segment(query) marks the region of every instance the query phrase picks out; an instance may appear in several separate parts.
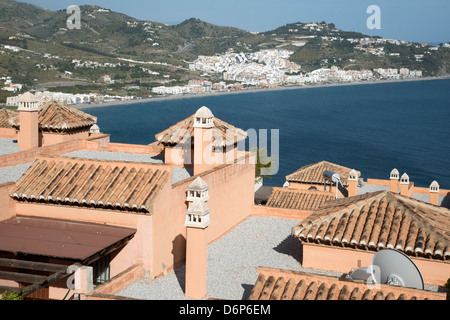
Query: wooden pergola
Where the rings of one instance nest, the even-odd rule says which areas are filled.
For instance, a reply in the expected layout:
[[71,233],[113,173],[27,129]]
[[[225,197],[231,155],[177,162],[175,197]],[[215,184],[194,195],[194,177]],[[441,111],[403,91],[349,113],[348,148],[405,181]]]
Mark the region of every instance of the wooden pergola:
[[[0,295],[6,292],[13,293],[22,294],[23,296],[27,296],[41,289],[48,287],[53,283],[73,273],[75,271],[68,269],[67,265],[22,260],[7,258],[0,258],[0,279],[7,280],[11,280],[21,284],[29,284],[23,287],[0,286]],[[44,272],[49,274],[48,276],[44,275],[35,274],[35,272]]]
[[38,217],[16,216],[10,219],[0,222],[0,295],[4,292],[20,294],[28,299],[33,298],[41,300],[49,299],[50,293],[50,287],[71,289],[63,283],[65,278],[72,274],[75,266],[90,266],[97,261],[122,248],[132,239],[137,229],[78,221]]

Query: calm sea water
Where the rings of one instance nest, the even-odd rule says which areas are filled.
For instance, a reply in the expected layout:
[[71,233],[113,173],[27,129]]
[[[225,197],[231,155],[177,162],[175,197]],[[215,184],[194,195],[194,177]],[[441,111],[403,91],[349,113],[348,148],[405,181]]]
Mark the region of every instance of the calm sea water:
[[242,129],[268,129],[270,139],[270,129],[279,129],[279,172],[263,184],[280,186],[284,183],[286,175],[305,165],[325,160],[359,170],[364,178],[388,179],[390,171],[395,167],[402,175],[405,171],[416,186],[428,187],[433,180],[437,180],[442,188],[450,189],[450,79],[440,80],[369,84],[350,86],[328,87],[236,94],[150,102],[120,106],[86,109],[87,112],[98,117],[98,123],[103,133],[111,133],[111,142],[146,144],[154,142],[156,134],[192,114],[203,105],[211,109],[215,116]]

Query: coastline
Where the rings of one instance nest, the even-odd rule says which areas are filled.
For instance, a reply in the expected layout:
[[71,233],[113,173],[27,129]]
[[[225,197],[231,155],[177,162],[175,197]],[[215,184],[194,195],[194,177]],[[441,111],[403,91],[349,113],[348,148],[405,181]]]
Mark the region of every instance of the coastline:
[[312,85],[301,85],[283,86],[268,88],[254,88],[231,91],[216,91],[207,93],[195,94],[189,94],[165,96],[154,96],[150,98],[131,100],[110,101],[102,103],[81,104],[71,105],[73,107],[77,109],[87,109],[113,106],[130,105],[140,103],[144,103],[161,101],[179,99],[199,98],[204,97],[224,95],[265,92],[291,90],[308,89],[342,86],[377,84],[392,83],[416,81],[422,81],[439,80],[450,79],[450,76],[441,77],[429,77],[406,79],[382,80],[363,81],[357,82],[336,83],[332,83]]

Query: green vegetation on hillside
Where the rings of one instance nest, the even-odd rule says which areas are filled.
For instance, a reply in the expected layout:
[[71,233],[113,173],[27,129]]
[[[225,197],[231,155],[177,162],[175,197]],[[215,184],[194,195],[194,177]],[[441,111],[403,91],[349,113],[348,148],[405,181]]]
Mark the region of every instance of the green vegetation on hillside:
[[[104,10],[97,6],[87,5],[81,6],[81,30],[69,30],[66,25],[67,15],[66,10],[52,11],[12,0],[0,0],[0,44],[15,46],[23,50],[16,52],[5,50],[5,54],[0,54],[0,75],[13,77],[14,83],[22,83],[31,88],[69,91],[69,86],[78,91],[98,90],[112,92],[125,92],[119,87],[139,83],[142,92],[149,93],[153,85],[171,85],[199,77],[201,73],[188,70],[188,65],[200,55],[210,55],[221,54],[232,48],[235,52],[255,52],[263,49],[280,48],[293,51],[290,60],[301,65],[303,72],[334,65],[344,69],[405,68],[422,70],[425,75],[437,75],[448,74],[450,70],[450,49],[441,47],[437,50],[430,51],[430,46],[423,46],[415,43],[398,45],[389,43],[362,45],[350,40],[369,37],[357,32],[337,30],[333,23],[291,23],[263,33],[252,33],[232,27],[221,27],[193,18],[176,25],[166,25],[161,23],[136,19],[120,13]],[[75,67],[74,59],[84,62],[111,63],[116,67]],[[114,81],[115,85],[101,83],[100,77],[108,73]],[[370,50],[382,50],[385,55],[374,55]],[[128,59],[153,63],[143,64],[123,60]],[[66,77],[65,71],[73,73],[70,77]],[[415,57],[423,54],[421,60]]]

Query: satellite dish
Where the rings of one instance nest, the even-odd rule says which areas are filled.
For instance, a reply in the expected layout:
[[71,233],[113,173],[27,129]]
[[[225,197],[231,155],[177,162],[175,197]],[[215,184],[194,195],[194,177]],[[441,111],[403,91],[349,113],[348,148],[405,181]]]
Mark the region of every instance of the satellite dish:
[[424,285],[423,278],[419,269],[416,265],[407,255],[400,251],[392,249],[383,249],[373,256],[371,266],[378,266],[380,272],[379,276],[375,274],[373,278],[377,283],[408,287],[409,288],[424,289]]
[[356,269],[351,271],[348,275],[349,278],[353,280],[363,280],[368,283],[385,284],[396,286],[400,286],[424,290],[424,285],[423,278],[419,269],[416,265],[407,255],[400,251],[392,249],[382,249],[374,255],[370,266]]

